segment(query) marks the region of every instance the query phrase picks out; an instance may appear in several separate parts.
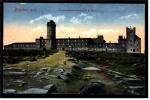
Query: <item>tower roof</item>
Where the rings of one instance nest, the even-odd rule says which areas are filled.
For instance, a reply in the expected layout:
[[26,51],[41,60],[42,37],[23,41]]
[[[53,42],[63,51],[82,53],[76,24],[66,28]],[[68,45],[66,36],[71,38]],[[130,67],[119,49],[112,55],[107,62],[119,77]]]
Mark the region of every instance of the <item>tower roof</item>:
[[49,20],[51,21],[47,22],[47,25],[54,26],[56,26],[55,22],[53,20]]

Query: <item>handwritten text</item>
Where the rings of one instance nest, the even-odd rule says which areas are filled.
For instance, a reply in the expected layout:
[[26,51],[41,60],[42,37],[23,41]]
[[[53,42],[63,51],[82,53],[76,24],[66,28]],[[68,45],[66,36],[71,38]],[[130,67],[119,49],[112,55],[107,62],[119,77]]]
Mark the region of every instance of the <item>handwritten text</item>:
[[35,12],[36,10],[37,9],[33,9],[21,8],[16,8],[15,7],[14,12],[22,12],[20,11],[25,12]]

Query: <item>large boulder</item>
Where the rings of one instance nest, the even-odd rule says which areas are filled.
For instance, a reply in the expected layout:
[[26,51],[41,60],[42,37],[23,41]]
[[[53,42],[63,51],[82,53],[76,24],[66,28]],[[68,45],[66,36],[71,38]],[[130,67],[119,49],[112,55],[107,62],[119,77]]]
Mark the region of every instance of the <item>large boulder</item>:
[[38,78],[37,81],[41,82],[47,80],[48,80],[50,79],[46,76],[42,76]]
[[3,89],[3,93],[6,94],[16,94],[18,92],[14,89]]
[[20,92],[17,93],[20,94],[48,94],[48,90],[43,89],[39,88],[31,88],[24,91]]
[[52,84],[50,84],[46,86],[45,85],[43,89],[44,89],[49,91],[49,93],[54,92],[56,92],[57,88]]
[[104,83],[100,81],[89,81],[88,83],[83,86],[80,90],[80,93],[78,94],[82,94],[95,95],[105,95],[110,94],[106,91],[106,87]]
[[56,77],[60,79],[66,80],[70,77],[67,76],[71,73],[68,71],[66,71],[62,68],[55,68],[54,71],[58,76]]
[[86,70],[92,70],[90,71],[94,70],[97,71],[98,70],[102,70],[100,68],[94,67],[86,67],[81,69]]
[[42,67],[44,68],[40,68],[40,71],[48,72],[52,70],[52,68],[50,67]]
[[124,85],[131,86],[143,86],[144,84],[144,80],[143,79],[133,78],[123,78],[122,84],[123,82]]
[[60,74],[65,72],[65,70],[61,68],[55,68],[54,71],[56,74]]
[[44,73],[44,71],[40,71],[35,74],[40,75]]
[[143,83],[145,83],[143,79],[137,78],[124,78],[122,82],[122,83],[126,89],[127,89],[129,93],[137,95],[142,94],[142,96],[145,92],[145,84]]
[[10,76],[21,76],[26,75],[26,72],[4,72],[3,75]]
[[37,72],[35,71],[33,71],[28,74],[30,75],[36,75]]
[[68,76],[67,75],[59,74],[58,77],[60,79],[67,80],[68,78]]
[[27,84],[28,83],[22,80],[17,80],[15,81],[14,82],[14,83],[18,83],[20,87],[21,86],[22,87],[23,86]]

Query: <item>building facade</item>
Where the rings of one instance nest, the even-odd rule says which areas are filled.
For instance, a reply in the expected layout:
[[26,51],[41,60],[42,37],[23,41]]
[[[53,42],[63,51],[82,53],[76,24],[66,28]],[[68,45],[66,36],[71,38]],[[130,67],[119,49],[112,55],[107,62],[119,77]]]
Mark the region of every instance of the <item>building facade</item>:
[[141,53],[141,38],[136,35],[136,28],[135,27],[133,28],[130,27],[129,29],[127,26],[126,31],[126,38],[127,36],[126,46],[127,52],[132,53],[136,52],[137,53]]
[[90,51],[102,51],[115,52],[119,52],[136,53],[141,53],[141,38],[140,38],[136,35],[136,31],[135,27],[133,28],[129,27],[131,28],[126,27],[126,39],[121,36],[118,37],[118,43],[106,43],[103,36],[102,35],[98,35],[97,38],[80,38],[80,35],[79,38],[60,38],[56,39],[56,25],[54,21],[50,20],[51,21],[47,22],[47,39],[42,38],[44,37],[37,38],[35,42],[31,43],[14,43],[7,45],[4,46],[4,49],[7,50],[9,49],[10,51],[11,49],[16,50],[20,49],[27,50],[47,50],[72,50],[79,51],[83,50]]

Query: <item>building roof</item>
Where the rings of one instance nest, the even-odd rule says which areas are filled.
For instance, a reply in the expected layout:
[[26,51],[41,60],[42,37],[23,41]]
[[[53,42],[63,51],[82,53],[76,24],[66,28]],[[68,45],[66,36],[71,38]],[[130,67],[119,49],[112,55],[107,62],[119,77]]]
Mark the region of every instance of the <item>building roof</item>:
[[19,42],[17,43],[11,43],[14,44],[37,44],[34,42]]
[[37,43],[33,42],[17,42],[19,43],[14,43],[6,45],[3,46],[7,46],[16,45],[21,45],[21,44],[25,45],[30,44],[35,45]]
[[136,35],[135,36],[136,39],[142,39]]
[[4,45],[4,47],[7,46],[11,46],[13,44],[7,44],[9,45]]
[[14,43],[6,45],[3,46],[7,46],[16,45],[21,45],[21,44],[25,45],[30,44],[35,45],[37,43],[33,42],[17,42],[19,43]]

